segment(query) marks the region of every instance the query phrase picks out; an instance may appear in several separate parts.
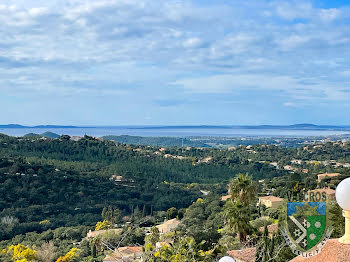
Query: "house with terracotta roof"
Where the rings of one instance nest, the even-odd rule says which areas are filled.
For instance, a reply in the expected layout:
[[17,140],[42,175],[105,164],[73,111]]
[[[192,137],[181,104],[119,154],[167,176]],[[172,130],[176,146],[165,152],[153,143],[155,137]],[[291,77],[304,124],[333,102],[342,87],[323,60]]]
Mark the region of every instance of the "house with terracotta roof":
[[323,188],[312,190],[309,191],[310,194],[310,192],[314,193],[315,196],[316,194],[317,193],[321,193],[321,195],[324,191],[325,192],[327,196],[327,200],[335,200],[335,190],[332,189],[328,187],[329,188]]
[[157,226],[156,226],[161,234],[168,233],[169,233],[175,229],[181,222],[175,218],[176,219],[166,220],[164,223]]
[[232,250],[227,252],[228,255],[235,259],[236,262],[253,262],[255,261],[256,253],[256,248],[254,247],[250,248],[247,248],[239,250]]
[[289,261],[292,262],[343,262],[350,261],[350,245],[343,244],[339,242],[338,243],[338,239],[329,239],[321,251],[320,254],[314,256],[310,258],[307,258],[297,257]]
[[324,179],[328,177],[330,178],[339,176],[341,174],[339,173],[322,173],[324,174],[319,174],[318,177],[318,182],[321,182],[323,178]]
[[263,197],[259,197],[259,205],[264,205],[268,208],[277,208],[282,205],[283,205],[285,199],[273,196],[265,196]]
[[285,169],[283,170],[288,170],[289,171],[293,170],[293,167],[289,165],[287,165],[283,167]]
[[121,247],[117,249],[112,253],[108,255],[104,258],[103,262],[124,262],[139,261],[143,261],[141,260],[142,252],[142,247],[138,246],[131,246],[127,247]]
[[[268,234],[271,237],[276,233],[278,232],[278,224],[272,224],[267,226]],[[260,232],[264,232],[265,228],[266,227],[260,227],[259,230]]]
[[118,182],[122,182],[123,178],[123,176],[117,175],[112,175],[110,178],[111,181]]

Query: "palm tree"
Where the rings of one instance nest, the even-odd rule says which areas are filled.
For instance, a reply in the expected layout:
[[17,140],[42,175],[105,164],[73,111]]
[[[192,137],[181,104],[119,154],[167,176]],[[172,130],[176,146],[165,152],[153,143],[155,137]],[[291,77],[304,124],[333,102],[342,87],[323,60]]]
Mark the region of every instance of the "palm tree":
[[238,199],[237,199],[233,201],[227,201],[225,205],[224,213],[225,223],[229,228],[238,234],[239,238],[242,243],[246,241],[247,237],[251,230],[250,221],[250,213],[249,206],[244,204]]
[[226,202],[224,213],[226,224],[230,229],[237,233],[241,242],[246,242],[247,236],[251,230],[250,221],[250,206],[255,199],[256,195],[257,187],[255,183],[249,175],[238,174],[236,178],[231,180],[229,184],[229,192],[231,195],[231,200]]
[[256,184],[248,174],[244,175],[240,173],[235,179],[230,180],[229,187],[229,194],[231,194],[231,200],[233,201],[236,199],[240,200],[240,202],[248,206],[249,205],[253,202],[256,196],[257,188]]

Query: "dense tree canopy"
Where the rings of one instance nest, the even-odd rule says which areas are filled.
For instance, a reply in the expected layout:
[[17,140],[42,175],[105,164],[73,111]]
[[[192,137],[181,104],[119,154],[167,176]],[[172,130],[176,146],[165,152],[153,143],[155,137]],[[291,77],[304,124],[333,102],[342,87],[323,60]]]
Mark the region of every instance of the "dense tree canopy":
[[[45,262],[46,257],[51,261],[70,259],[85,262],[102,261],[106,245],[143,245],[146,239],[153,247],[160,237],[153,226],[150,238],[144,238],[148,228],[164,220],[176,218],[182,220],[173,237],[173,245],[159,249],[158,253],[152,251],[148,254],[155,261],[165,261],[173,256],[184,262],[190,256],[207,261],[218,255],[218,246],[222,250],[241,246],[249,234],[259,236],[259,227],[283,220],[284,211],[280,209],[255,208],[257,196],[269,194],[287,198],[291,192],[326,186],[335,187],[341,179],[349,176],[349,168],[344,167],[342,163],[350,163],[350,145],[346,143],[327,143],[296,148],[284,148],[272,145],[238,146],[230,149],[173,147],[162,148],[158,146],[126,145],[85,136],[77,142],[66,135],[55,139],[32,136],[18,138],[0,135],[0,249],[5,250],[0,257],[12,260],[16,246],[16,254],[29,254]],[[329,212],[332,224],[336,226],[333,236],[337,237],[344,232],[340,207],[332,203]],[[91,241],[83,240],[88,230],[112,228],[122,226],[121,234],[109,234],[98,236]],[[267,240],[266,231],[259,248],[273,255],[277,251],[271,247],[280,240]],[[340,172],[342,176],[317,182],[317,174],[323,172]],[[219,197],[230,192],[231,198],[224,204]],[[187,247],[193,248],[192,253],[184,252]]]

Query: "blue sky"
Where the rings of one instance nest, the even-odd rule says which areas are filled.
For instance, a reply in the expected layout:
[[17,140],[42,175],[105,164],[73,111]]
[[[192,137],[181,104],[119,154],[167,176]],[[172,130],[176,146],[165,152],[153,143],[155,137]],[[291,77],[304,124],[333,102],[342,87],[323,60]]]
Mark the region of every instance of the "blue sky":
[[224,125],[313,123],[318,124],[350,124],[349,114],[350,110],[350,3],[346,1],[281,1],[259,0],[238,1],[234,0],[195,0],[191,1],[171,0],[156,1],[142,0],[54,0],[48,1],[10,0],[0,2],[0,124],[15,123],[29,125],[46,124],[101,125],[190,125],[201,124]]

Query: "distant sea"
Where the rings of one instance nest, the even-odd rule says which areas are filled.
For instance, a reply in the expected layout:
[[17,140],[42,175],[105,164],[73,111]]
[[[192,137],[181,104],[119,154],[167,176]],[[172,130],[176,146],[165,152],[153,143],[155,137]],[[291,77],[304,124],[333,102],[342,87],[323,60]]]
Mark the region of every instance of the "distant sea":
[[152,128],[142,127],[87,127],[65,128],[58,127],[56,128],[26,128],[0,128],[0,133],[1,133],[13,136],[22,136],[29,133],[41,134],[48,131],[61,135],[64,134],[72,136],[84,136],[85,134],[90,136],[99,137],[109,135],[119,135],[142,136],[151,136],[158,137],[162,136],[175,137],[211,136],[215,137],[248,137],[252,136],[269,137],[295,137],[318,136],[329,136],[349,134],[350,136],[350,131],[342,130],[297,130],[275,129],[260,129],[256,128],[252,129],[238,128],[227,128],[213,127],[209,128],[203,127],[198,128],[188,127],[156,127]]

